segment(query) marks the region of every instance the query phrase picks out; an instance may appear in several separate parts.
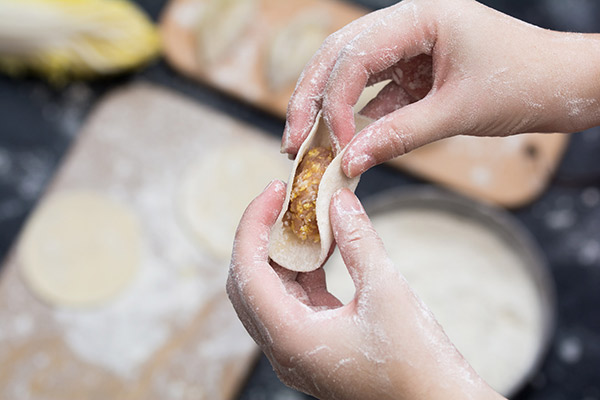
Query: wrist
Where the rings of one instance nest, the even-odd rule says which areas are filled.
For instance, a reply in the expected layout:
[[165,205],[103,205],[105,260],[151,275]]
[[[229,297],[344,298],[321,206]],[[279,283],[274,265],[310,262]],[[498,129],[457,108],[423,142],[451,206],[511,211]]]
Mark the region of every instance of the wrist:
[[435,373],[436,369],[441,368],[439,363],[432,369],[425,371],[418,372],[410,380],[410,384],[406,385],[406,380],[401,380],[396,386],[395,393],[403,393],[401,400],[420,399],[443,400],[460,400],[465,399],[488,400],[507,400],[493,389],[463,360],[465,367],[461,366],[453,365],[450,370],[438,371],[440,373]]
[[548,41],[542,43],[547,46],[547,52],[544,56],[548,65],[544,71],[544,75],[537,77],[544,93],[542,103],[544,114],[535,130],[543,132],[574,132],[600,125],[600,35],[556,32],[549,31]]

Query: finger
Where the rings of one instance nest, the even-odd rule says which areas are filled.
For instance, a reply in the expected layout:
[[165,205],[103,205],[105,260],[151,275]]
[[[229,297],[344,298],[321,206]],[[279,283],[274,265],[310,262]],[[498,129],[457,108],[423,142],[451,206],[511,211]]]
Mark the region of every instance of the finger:
[[275,263],[276,262],[271,261],[271,265],[273,269],[278,275],[285,288],[286,292],[293,297],[304,304],[310,306],[310,301],[309,297],[305,291],[301,286],[296,280],[299,273],[295,271],[292,271],[282,267]]
[[[231,266],[234,270],[239,269],[245,265],[259,263],[268,265],[268,248],[269,234],[271,227],[275,222],[282,208],[285,197],[285,184],[278,180],[273,180],[259,196],[252,201],[245,211],[240,221],[235,235]],[[269,265],[268,269],[272,270]]]
[[354,37],[387,12],[383,9],[366,15],[354,21],[328,37],[304,69],[288,104],[286,122],[282,139],[281,152],[295,155],[314,124],[317,115],[322,105],[322,96],[339,53]]
[[390,82],[378,93],[376,97],[369,101],[363,109],[359,113],[374,120],[376,120],[405,106],[412,103],[416,100],[411,96],[400,86],[399,86],[394,82]]
[[279,181],[274,181],[248,206],[241,220],[236,233],[227,286],[230,297],[240,299],[242,303],[234,304],[236,308],[246,308],[249,313],[269,326],[274,324],[284,314],[296,315],[304,311],[299,302],[287,293],[284,284],[268,262],[268,251],[269,235],[271,227],[279,215],[285,196],[285,185]]
[[324,273],[322,269],[306,273],[300,273],[288,270],[276,264],[272,263],[273,268],[279,276],[285,287],[288,294],[292,295],[305,305],[315,308],[335,308],[340,306],[341,302],[327,291]]
[[300,273],[297,278],[297,281],[308,296],[313,307],[318,307],[330,309],[331,308],[337,308],[343,305],[335,296],[328,292],[326,283],[325,272],[322,267],[314,271],[306,273]]
[[435,42],[435,29],[428,29],[428,24],[416,24],[422,16],[417,4],[407,2],[398,4],[393,11],[383,17],[369,28],[358,35],[345,47],[341,51],[337,61],[331,73],[331,78],[327,83],[323,97],[323,111],[324,119],[342,147],[352,139],[354,132],[353,107],[356,103],[370,76],[386,70],[404,59],[408,59],[420,54],[430,54]]
[[335,239],[344,262],[353,280],[358,294],[366,288],[368,283],[387,275],[386,271],[393,270],[382,242],[373,227],[357,197],[347,189],[342,189],[333,196],[330,208],[330,217]]
[[[238,226],[235,237],[227,285],[228,292],[238,290],[250,280],[260,274],[264,274],[268,277],[276,275],[268,265],[268,237],[270,228],[277,218],[282,206],[285,196],[285,185],[279,181],[272,181],[259,196],[252,201],[245,211]],[[258,264],[258,269],[253,267]]]
[[431,90],[432,84],[432,61],[431,56],[422,54],[409,60],[401,60],[395,65],[380,73],[370,76],[367,85],[371,85],[386,80],[391,80],[359,113],[363,115],[375,120],[398,109],[421,99]]
[[346,175],[350,177],[357,176],[373,166],[409,152],[421,146],[442,138],[459,134],[466,132],[468,121],[460,121],[461,115],[455,111],[461,109],[458,98],[455,104],[445,100],[446,96],[439,92],[434,95],[404,107],[372,123],[361,131],[348,146],[342,160],[342,167]]

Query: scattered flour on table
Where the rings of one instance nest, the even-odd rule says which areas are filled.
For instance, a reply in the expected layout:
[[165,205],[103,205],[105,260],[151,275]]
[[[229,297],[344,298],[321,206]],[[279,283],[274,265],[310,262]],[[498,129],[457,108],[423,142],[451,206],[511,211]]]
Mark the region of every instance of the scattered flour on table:
[[[89,190],[121,204],[133,213],[140,224],[142,240],[139,267],[136,274],[123,291],[97,305],[79,309],[53,308],[40,304],[20,285],[15,271],[10,266],[6,278],[11,280],[1,293],[5,306],[0,312],[0,359],[11,361],[13,368],[0,375],[0,398],[31,399],[34,392],[46,397],[53,390],[93,391],[108,379],[123,388],[120,397],[138,394],[139,383],[145,385],[151,396],[165,400],[175,399],[226,398],[225,392],[238,383],[256,351],[255,344],[245,331],[224,293],[228,263],[205,252],[182,226],[178,217],[177,189],[187,165],[233,143],[250,143],[267,140],[273,147],[263,153],[279,157],[277,141],[232,119],[168,92],[144,85],[117,92],[99,106],[86,125],[80,141],[53,184],[52,193],[76,189]],[[16,179],[24,169],[16,155],[0,152],[0,179]],[[31,172],[28,194],[40,181],[38,172],[46,170],[43,162],[35,162]],[[23,206],[19,203],[2,203],[0,207],[0,219],[8,217]],[[231,191],[222,196],[239,194],[239,187],[223,185]],[[273,176],[268,176],[252,194],[259,193]],[[79,93],[72,93],[73,98],[85,98],[85,88]],[[56,352],[46,344],[60,341]],[[67,381],[74,373],[79,377],[76,383]],[[48,93],[39,92],[41,102]],[[6,377],[12,379],[9,385],[4,385]],[[222,228],[218,221],[215,230]]]
[[[64,327],[66,343],[81,359],[104,368],[126,379],[135,379],[146,362],[168,341],[175,329],[186,326],[205,304],[222,291],[227,271],[226,264],[208,256],[191,243],[177,221],[174,194],[177,180],[172,171],[154,172],[134,193],[115,182],[108,191],[111,196],[120,199],[138,212],[144,234],[141,266],[136,278],[121,296],[97,308],[87,309],[83,311],[60,309],[54,311],[55,319]],[[114,167],[127,176],[130,172],[126,164],[116,162]]]
[[65,91],[60,100],[60,110],[58,114],[60,128],[68,137],[74,137],[80,129],[87,111],[94,99],[94,93],[90,87],[82,83],[72,83]]
[[[476,223],[439,211],[418,210],[376,214],[372,221],[394,263],[404,275],[412,287],[432,311],[452,341],[477,372],[493,387],[505,394],[531,365],[539,347],[542,327],[542,306],[534,283],[526,271],[523,262],[507,244],[490,230]],[[328,288],[346,304],[354,296],[354,287],[337,250],[326,266]]]
[[10,153],[4,149],[0,149],[0,184],[4,184],[15,187],[18,195],[25,201],[33,202],[39,195],[43,189],[50,175],[54,162],[54,157],[49,152],[37,150],[29,151],[14,151]]
[[[198,266],[210,262],[197,255],[182,233],[178,231],[174,221],[170,218],[156,218],[152,221],[145,219],[146,223],[160,225],[162,230],[147,226],[146,244],[140,269],[135,280],[120,297],[95,309],[87,309],[83,311],[60,309],[54,311],[55,318],[64,328],[67,345],[81,358],[89,363],[101,366],[123,377],[133,379],[141,367],[170,337],[174,328],[189,321],[195,314],[200,306],[222,289],[223,276],[206,276]],[[142,190],[137,199],[138,209],[153,210],[160,213],[160,196],[153,192],[148,193]],[[162,242],[169,243],[168,250],[155,245]]]
[[574,364],[580,361],[583,351],[583,346],[580,338],[573,336],[569,336],[560,341],[558,349],[558,355],[562,361],[568,364]]
[[95,97],[94,91],[87,84],[79,82],[75,82],[70,84],[63,90],[59,93],[53,93],[43,86],[39,86],[35,88],[32,94],[32,99],[41,104],[43,117],[54,125],[58,127],[60,132],[69,138],[74,137],[77,133],[83,122],[85,116]]
[[[162,112],[146,112],[143,119],[132,116],[127,108],[114,103],[115,110],[110,113],[113,129],[102,133],[102,145],[113,145],[103,193],[127,206],[136,213],[143,233],[142,259],[136,277],[121,295],[97,307],[83,310],[55,309],[52,315],[64,331],[65,343],[78,357],[89,363],[106,369],[125,379],[135,380],[157,352],[167,344],[174,334],[186,328],[211,300],[222,294],[227,273],[227,263],[208,254],[190,240],[188,232],[183,230],[178,217],[177,188],[187,159],[206,156],[214,144],[202,147],[204,138],[219,143],[227,138],[237,125],[209,114],[201,113],[180,101],[159,101],[149,96],[148,109]],[[197,354],[188,364],[198,370],[219,374],[222,361],[244,352],[234,346],[228,350],[221,346],[220,358],[213,354],[214,367],[198,366],[204,359]],[[240,346],[244,345],[247,353],[247,341],[237,326],[221,326],[222,333],[238,337]],[[81,158],[77,174],[83,176],[94,174],[82,160],[88,155],[78,154]],[[191,387],[191,382],[202,383],[203,379],[187,377],[185,387]],[[223,320],[233,319],[233,310],[223,310]],[[143,133],[144,147],[139,146],[140,136],[130,135],[130,131]],[[171,125],[165,123],[165,115],[177,115],[181,122],[174,117]],[[216,391],[217,385],[206,383],[205,391],[214,386]],[[197,131],[208,134],[198,136]],[[168,131],[169,140],[164,140]]]
[[572,227],[577,221],[577,215],[574,208],[574,199],[567,195],[563,195],[556,198],[553,204],[553,208],[546,212],[545,217],[545,223],[547,227],[553,230],[565,230]]
[[581,200],[583,204],[587,207],[591,208],[597,206],[600,202],[600,190],[599,190],[595,187],[591,187],[584,189],[581,194]]
[[166,323],[173,315],[190,314],[191,304],[196,303],[205,289],[200,281],[193,279],[184,284],[177,283],[180,278],[173,275],[157,264],[147,265],[129,291],[117,301],[97,310],[82,312],[63,310],[58,310],[54,313],[58,321],[64,325],[67,343],[84,361],[104,367],[117,374],[126,377],[133,377],[139,367],[167,340],[171,333],[170,326]]
[[588,238],[581,243],[580,248],[577,255],[577,259],[582,265],[589,266],[596,264],[600,261],[600,242],[593,238]]
[[574,225],[577,217],[574,210],[570,208],[564,208],[560,209],[556,209],[552,210],[547,213],[545,218],[545,222],[548,228],[555,230],[562,230],[570,228]]

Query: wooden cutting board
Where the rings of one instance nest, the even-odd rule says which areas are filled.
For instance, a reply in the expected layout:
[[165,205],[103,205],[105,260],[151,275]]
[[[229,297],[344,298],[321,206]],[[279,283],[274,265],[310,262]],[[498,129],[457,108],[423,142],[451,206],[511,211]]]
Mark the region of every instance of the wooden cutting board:
[[200,45],[197,40],[197,25],[206,7],[210,5],[211,0],[172,0],[167,5],[161,17],[160,27],[167,61],[176,69],[185,75],[208,84],[257,106],[284,117],[289,99],[295,87],[296,79],[291,79],[287,84],[275,89],[269,85],[267,60],[274,38],[286,27],[298,20],[309,19],[319,20],[323,31],[327,34],[332,33],[365,14],[365,9],[337,0],[257,0],[252,2],[256,9],[249,19],[249,25],[243,28],[238,39],[227,48],[225,56],[211,63],[203,62]]
[[556,169],[568,142],[569,134],[524,134],[503,138],[493,137],[475,137],[459,136],[437,141],[391,161],[390,164],[421,177],[438,183],[470,197],[501,206],[512,208],[523,206],[535,200],[546,188]]
[[[229,259],[211,253],[187,233],[178,218],[176,190],[190,163],[221,151],[234,144],[245,146],[260,144],[264,149],[263,157],[281,157],[277,140],[215,111],[194,103],[166,90],[139,83],[110,94],[97,106],[38,207],[42,207],[52,196],[74,190],[83,190],[111,198],[133,211],[141,223],[144,253],[140,267],[133,279],[116,297],[93,307],[72,308],[45,303],[29,290],[20,271],[22,260],[19,249],[23,233],[7,259],[0,281],[0,398],[13,400],[116,399],[146,400],[153,399],[233,399],[258,353],[256,347],[241,325],[224,292]],[[240,186],[228,181],[231,192],[218,194],[235,197]],[[258,194],[268,182],[255,189]]]
[[[283,117],[294,87],[293,83],[278,91],[271,90],[265,78],[265,60],[274,36],[281,27],[291,23],[297,15],[316,10],[330,19],[329,27],[332,32],[367,13],[367,11],[345,2],[334,0],[311,1],[301,0],[278,1],[274,0],[257,0],[258,10],[240,40],[228,49],[229,55],[217,63],[209,64],[202,62],[196,31],[199,17],[210,0],[170,0],[162,16],[161,27],[167,61],[181,73]],[[569,140],[567,135],[541,135],[531,134],[507,139],[462,137],[447,139],[425,147],[390,162],[389,164],[428,180],[439,183],[449,188],[476,199],[506,207],[519,207],[533,200],[542,193],[558,164]],[[367,89],[363,95],[362,104],[376,95],[377,90]]]

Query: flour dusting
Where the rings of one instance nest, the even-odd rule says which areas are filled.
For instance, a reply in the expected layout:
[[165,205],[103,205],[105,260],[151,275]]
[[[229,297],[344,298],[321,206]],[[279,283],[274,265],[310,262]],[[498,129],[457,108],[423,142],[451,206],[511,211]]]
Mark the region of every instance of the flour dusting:
[[[539,347],[542,329],[542,307],[537,289],[523,262],[513,249],[494,233],[479,224],[441,211],[412,210],[377,214],[372,219],[373,225],[382,239],[391,259],[418,295],[431,310],[449,337],[473,368],[496,390],[505,393],[530,368]],[[354,286],[337,251],[326,266],[328,287],[330,291],[346,304],[354,295]]]

